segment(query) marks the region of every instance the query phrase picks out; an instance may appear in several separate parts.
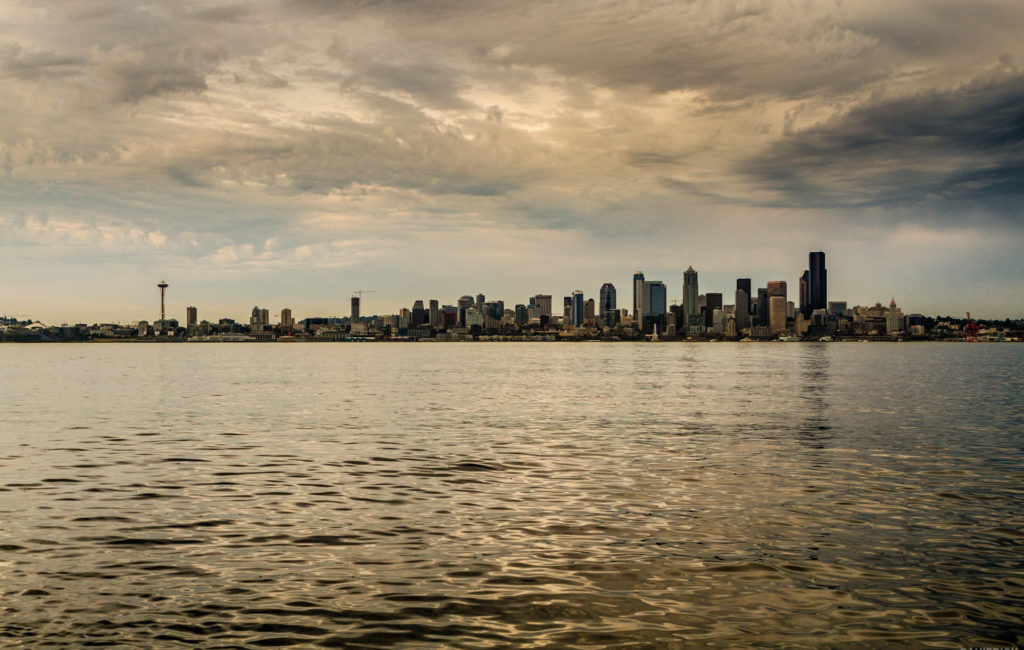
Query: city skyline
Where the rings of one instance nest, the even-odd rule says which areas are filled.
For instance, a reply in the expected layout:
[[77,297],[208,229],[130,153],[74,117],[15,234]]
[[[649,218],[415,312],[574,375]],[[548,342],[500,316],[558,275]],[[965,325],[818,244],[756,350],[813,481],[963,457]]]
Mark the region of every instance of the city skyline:
[[1024,6],[1009,0],[969,3],[942,0],[782,3],[500,3],[337,3],[307,0],[222,4],[155,1],[131,5],[97,0],[86,9],[69,3],[11,1],[0,6],[0,84],[6,97],[0,115],[0,310],[47,320],[153,318],[144,301],[149,284],[164,277],[173,286],[168,295],[242,315],[250,304],[289,304],[298,313],[346,309],[350,291],[371,290],[370,311],[392,310],[418,295],[459,296],[468,289],[508,297],[579,289],[595,296],[602,281],[624,289],[636,268],[673,286],[680,270],[692,264],[727,303],[737,276],[786,280],[794,293],[804,266],[792,264],[813,247],[830,251],[829,292],[855,302],[896,299],[922,312],[1017,318],[1024,302],[1023,134],[1014,125],[1024,122]]

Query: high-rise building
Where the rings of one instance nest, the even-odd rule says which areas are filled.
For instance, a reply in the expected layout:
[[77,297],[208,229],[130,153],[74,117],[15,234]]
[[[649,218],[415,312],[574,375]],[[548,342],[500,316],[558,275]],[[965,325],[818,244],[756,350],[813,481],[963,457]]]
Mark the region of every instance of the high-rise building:
[[756,321],[758,325],[765,327],[769,326],[769,305],[768,292],[767,288],[758,288],[757,291],[756,315],[757,315]]
[[809,274],[808,283],[809,287],[808,294],[811,310],[827,308],[827,271],[825,267],[825,252],[811,252],[809,255]]
[[705,294],[704,321],[705,328],[711,329],[714,323],[714,310],[721,310],[723,306],[722,293],[710,293]]
[[428,322],[430,326],[436,328],[440,327],[440,321],[439,302],[435,299],[429,300]]
[[809,271],[805,269],[799,279],[799,306],[800,312],[806,319],[809,315],[811,310],[809,292]]
[[280,315],[280,326],[282,331],[289,332],[294,328],[294,321],[291,309],[287,308],[283,308]]
[[616,310],[616,289],[612,283],[604,283],[600,289],[599,295],[600,309],[602,313],[609,310]]
[[353,296],[351,299],[351,321],[353,322],[357,321],[360,317],[360,296]]
[[521,327],[527,325],[529,322],[529,314],[527,306],[523,304],[516,304],[514,308],[515,316],[514,315],[516,325]]
[[786,330],[786,300],[784,296],[778,295],[772,295],[769,300],[770,321],[769,325],[773,334],[777,334]]
[[595,302],[593,298],[585,299],[584,306],[584,322],[590,324],[595,320]]
[[735,298],[734,315],[736,332],[739,332],[750,327],[750,317],[749,294],[744,290],[738,288],[735,294]]
[[683,311],[686,317],[688,325],[693,324],[697,321],[691,317],[700,316],[698,278],[698,274],[691,265],[683,274]]
[[664,334],[667,323],[667,314],[668,310],[666,285],[660,281],[645,281],[643,292],[643,312],[639,327],[645,332],[653,332],[655,327]]
[[417,327],[426,323],[427,321],[427,313],[424,307],[424,304],[422,300],[416,300],[411,311],[410,324],[411,327]]
[[748,299],[751,295],[751,278],[740,278],[736,280],[736,291],[742,290],[746,292]]
[[197,308],[194,306],[188,306],[186,309],[186,327],[192,327],[196,326],[198,322],[197,315]]
[[475,305],[478,311],[482,314],[484,311],[485,295],[481,293],[476,295],[475,301]]
[[572,296],[565,296],[563,299],[563,307],[562,326],[568,326],[572,321]]
[[458,310],[458,325],[465,328],[467,325],[466,314],[467,310],[474,306],[475,302],[473,297],[468,295],[464,295],[457,300]]
[[584,295],[581,290],[575,290],[571,296],[571,324],[575,327],[583,327],[585,316]]
[[633,277],[633,319],[637,326],[641,327],[644,310],[643,298],[645,277],[642,271],[636,271]]
[[[781,319],[782,325],[782,329],[785,329],[785,325],[787,314],[787,283],[784,281],[769,281],[766,288],[768,300],[768,312],[767,316],[768,320],[768,325],[774,329],[776,323]],[[775,314],[772,310],[776,308],[776,302],[771,299],[781,296],[782,300],[778,308],[781,309],[781,315]]]
[[604,283],[600,289],[599,300],[599,311],[600,319],[606,327],[613,327],[618,321],[618,312],[616,304],[616,291],[613,283]]
[[538,294],[530,299],[530,306],[536,306],[539,310],[539,316],[543,317],[545,316],[550,319],[552,315],[552,296],[547,294]]

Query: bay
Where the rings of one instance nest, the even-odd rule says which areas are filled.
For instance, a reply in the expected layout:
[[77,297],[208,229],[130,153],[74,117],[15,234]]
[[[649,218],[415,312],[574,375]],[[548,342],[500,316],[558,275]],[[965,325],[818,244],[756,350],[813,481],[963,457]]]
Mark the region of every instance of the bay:
[[73,344],[0,346],[0,642],[9,646],[156,646],[491,647],[892,646],[1003,646],[1024,644],[1024,431],[1024,346],[1009,344],[812,344],[644,343],[310,344]]

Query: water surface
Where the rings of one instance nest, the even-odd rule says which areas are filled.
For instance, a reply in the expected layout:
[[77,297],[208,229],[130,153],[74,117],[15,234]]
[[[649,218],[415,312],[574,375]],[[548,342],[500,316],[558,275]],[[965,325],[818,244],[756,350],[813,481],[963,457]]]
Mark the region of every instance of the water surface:
[[143,646],[506,647],[879,646],[1004,646],[1024,643],[1024,435],[1024,346],[1011,344],[80,344],[0,346],[0,643],[7,646]]

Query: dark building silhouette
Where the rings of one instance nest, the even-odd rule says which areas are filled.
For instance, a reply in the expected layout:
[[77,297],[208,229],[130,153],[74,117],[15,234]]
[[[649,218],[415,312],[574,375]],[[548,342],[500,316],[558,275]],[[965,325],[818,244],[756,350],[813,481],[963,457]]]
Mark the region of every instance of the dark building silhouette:
[[721,309],[723,306],[722,297],[722,293],[707,293],[705,296],[705,306],[704,310],[705,322],[705,327],[709,329],[713,326],[713,314],[715,309]]
[[809,279],[808,283],[809,287],[809,301],[810,311],[827,308],[827,271],[825,267],[825,252],[811,252],[809,255]]

